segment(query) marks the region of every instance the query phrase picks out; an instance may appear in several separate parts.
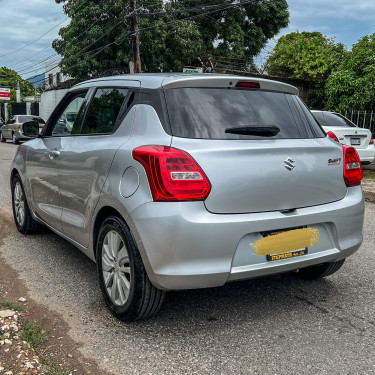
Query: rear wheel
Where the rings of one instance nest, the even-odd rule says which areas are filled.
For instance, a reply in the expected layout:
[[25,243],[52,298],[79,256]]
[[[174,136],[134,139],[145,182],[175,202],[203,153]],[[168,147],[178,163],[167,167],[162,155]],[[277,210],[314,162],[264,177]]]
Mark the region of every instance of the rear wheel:
[[129,229],[121,218],[114,216],[110,216],[104,221],[99,232],[96,249],[97,257],[97,265],[100,285],[106,304],[115,316],[119,319],[125,321],[132,321],[149,317],[156,313],[160,308],[164,299],[165,292],[154,287],[151,283],[148,277],[135,241]]
[[17,140],[16,136],[14,132],[12,135],[12,140],[13,144],[17,144],[18,145],[20,143],[18,139]]
[[305,268],[300,269],[294,273],[299,278],[307,280],[313,280],[322,278],[331,275],[336,272],[341,268],[345,261],[345,259],[342,259],[342,260],[335,262],[326,263],[312,266]]
[[6,138],[4,137],[2,132],[0,130],[0,141],[4,143],[5,141],[6,143]]
[[18,230],[23,234],[32,234],[38,231],[40,226],[39,223],[34,220],[31,214],[26,198],[24,190],[20,176],[18,174],[13,178],[12,185],[12,203],[14,219]]

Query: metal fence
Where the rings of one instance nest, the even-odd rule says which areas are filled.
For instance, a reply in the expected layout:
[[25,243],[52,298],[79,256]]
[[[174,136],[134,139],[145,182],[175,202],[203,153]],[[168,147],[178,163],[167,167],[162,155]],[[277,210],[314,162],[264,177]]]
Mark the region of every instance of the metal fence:
[[375,111],[371,110],[365,111],[367,110],[363,111],[342,111],[338,113],[340,113],[349,119],[359,127],[370,129],[372,133],[375,133]]

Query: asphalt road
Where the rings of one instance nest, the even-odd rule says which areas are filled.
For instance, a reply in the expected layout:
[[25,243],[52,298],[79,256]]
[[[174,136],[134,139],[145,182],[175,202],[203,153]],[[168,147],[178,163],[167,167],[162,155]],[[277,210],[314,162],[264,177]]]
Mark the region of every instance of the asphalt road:
[[[54,234],[46,234],[26,237],[17,233],[6,239],[0,250],[2,257],[16,270],[30,291],[30,297],[54,311],[59,312],[71,327],[69,334],[78,342],[82,343],[82,353],[97,360],[103,369],[118,374],[356,374],[375,374],[375,295],[374,290],[375,248],[373,242],[375,227],[375,206],[367,203],[364,231],[364,242],[359,252],[349,259],[338,273],[321,281],[310,282],[297,280],[290,274],[280,275],[230,284],[220,288],[170,293],[159,315],[147,321],[129,324],[120,322],[113,318],[104,305],[98,286],[95,265],[74,247]],[[0,214],[10,215],[9,167],[17,146],[0,143]]]

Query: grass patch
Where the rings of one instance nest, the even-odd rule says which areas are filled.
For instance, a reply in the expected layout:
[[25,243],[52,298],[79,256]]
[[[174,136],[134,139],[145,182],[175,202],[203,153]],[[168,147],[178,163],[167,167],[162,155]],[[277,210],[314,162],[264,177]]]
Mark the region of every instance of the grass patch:
[[72,372],[68,370],[67,371],[61,370],[58,364],[51,360],[40,359],[40,363],[49,367],[48,374],[46,375],[68,375]]
[[363,170],[363,177],[369,179],[375,179],[375,172],[371,170]]
[[0,309],[7,309],[11,310],[20,311],[22,312],[26,310],[26,307],[23,305],[16,303],[5,301],[1,302],[0,303]]
[[24,331],[22,335],[23,340],[25,340],[32,348],[37,349],[38,346],[43,342],[44,338],[44,332],[39,326],[32,322],[26,322],[23,327]]

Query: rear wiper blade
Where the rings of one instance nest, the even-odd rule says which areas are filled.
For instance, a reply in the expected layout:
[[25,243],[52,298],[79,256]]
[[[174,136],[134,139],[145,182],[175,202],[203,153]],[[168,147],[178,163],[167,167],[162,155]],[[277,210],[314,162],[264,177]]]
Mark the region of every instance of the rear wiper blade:
[[261,126],[247,126],[228,128],[225,131],[225,133],[237,134],[246,135],[251,135],[269,137],[275,136],[279,133],[280,129],[279,127],[272,125],[265,125]]

